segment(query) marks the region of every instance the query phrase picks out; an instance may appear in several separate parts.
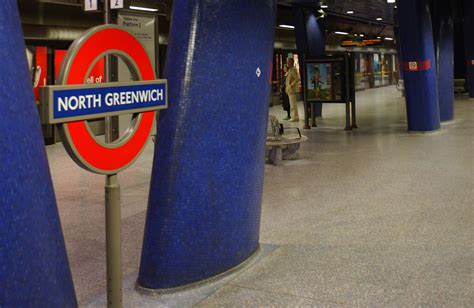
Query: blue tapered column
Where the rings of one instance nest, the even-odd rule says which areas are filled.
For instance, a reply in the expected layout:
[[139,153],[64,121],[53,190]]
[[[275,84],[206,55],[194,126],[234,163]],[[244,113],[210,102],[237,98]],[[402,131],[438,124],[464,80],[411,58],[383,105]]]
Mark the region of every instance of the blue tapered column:
[[411,131],[418,131],[422,132],[438,130],[440,127],[440,119],[438,101],[436,67],[432,26],[428,0],[398,0],[398,13],[400,37],[402,52],[402,65],[404,69],[404,81],[406,93],[406,97],[408,128]]
[[474,1],[470,0],[464,0],[464,22],[465,44],[466,51],[467,73],[467,85],[470,98],[474,98],[474,35],[472,35],[474,27]]
[[2,70],[0,74],[0,155],[1,159],[0,178],[0,307],[73,307],[77,305],[56,203],[42,136],[38,113],[35,106],[30,74],[29,73],[19,15],[16,0],[3,0],[0,9],[0,66]]
[[253,0],[208,1],[203,0],[174,0],[173,7],[168,56],[164,74],[169,81],[170,108],[161,113],[152,176],[141,263],[138,281],[140,286],[153,289],[173,288],[200,281],[221,273],[241,263],[254,253],[258,247],[265,153],[265,146],[275,25],[276,4],[274,0],[257,1]]
[[[313,9],[309,10],[302,6],[294,3],[292,7],[295,30],[295,35],[298,54],[300,59],[315,57],[321,57],[325,55],[326,45],[326,34],[324,30],[324,25],[322,21],[318,19]],[[315,104],[315,112],[316,116],[322,116],[322,108],[323,104]]]
[[435,40],[437,60],[438,86],[438,94],[440,114],[440,119],[442,122],[446,121],[450,121],[454,119],[454,35],[453,31],[454,27],[454,23],[452,15],[452,3],[449,1],[439,1],[435,3],[437,15],[435,19]]

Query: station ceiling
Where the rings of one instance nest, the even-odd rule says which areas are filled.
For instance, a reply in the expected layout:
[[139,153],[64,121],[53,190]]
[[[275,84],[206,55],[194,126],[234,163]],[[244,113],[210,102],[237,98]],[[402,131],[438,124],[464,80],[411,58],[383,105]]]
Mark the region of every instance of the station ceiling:
[[[319,1],[311,0],[279,0],[279,5],[289,6],[294,3],[317,9],[324,5],[328,7],[324,9],[329,15],[345,17],[349,19],[388,24],[393,25],[395,17],[395,10],[396,3],[387,3],[387,0],[323,0]],[[348,14],[349,10],[353,12],[352,14]],[[377,18],[382,18],[382,20],[377,20]]]
[[[356,39],[352,34],[363,34],[364,38],[393,37],[393,30],[396,11],[395,4],[388,4],[386,0],[278,0],[278,7],[277,26],[281,24],[294,25],[291,6],[294,2],[300,4],[311,10],[318,11],[322,5],[329,6],[323,10],[328,14],[324,18],[324,25],[327,30],[328,44],[339,45],[342,40],[349,39]],[[83,13],[81,8],[84,0],[17,0],[22,14],[22,20],[24,24],[34,25],[63,27],[88,28],[95,24],[99,24],[103,21],[101,13]],[[160,32],[166,36],[168,29],[173,0],[126,0],[126,4],[160,9],[159,14],[165,17],[160,19]],[[294,48],[294,31],[283,30],[277,27],[276,32],[277,41],[281,41],[284,48]],[[335,31],[349,32],[349,36],[336,35]],[[353,11],[353,14],[347,14],[347,11]],[[385,46],[390,48],[394,46]]]

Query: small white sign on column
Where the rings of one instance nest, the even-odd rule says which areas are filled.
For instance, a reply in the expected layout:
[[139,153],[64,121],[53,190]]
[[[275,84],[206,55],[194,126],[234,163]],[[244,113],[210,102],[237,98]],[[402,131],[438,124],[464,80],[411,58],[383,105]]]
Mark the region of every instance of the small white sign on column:
[[110,3],[111,9],[119,9],[124,8],[124,0],[110,0]]
[[84,11],[94,11],[98,10],[98,0],[84,0]]

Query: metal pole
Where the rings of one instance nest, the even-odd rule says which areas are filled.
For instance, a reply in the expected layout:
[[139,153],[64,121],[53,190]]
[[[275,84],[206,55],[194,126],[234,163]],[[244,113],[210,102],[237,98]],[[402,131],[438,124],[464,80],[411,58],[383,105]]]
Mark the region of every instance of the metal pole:
[[345,85],[345,94],[346,114],[346,125],[345,130],[351,130],[351,105],[350,98],[351,100],[350,89],[350,78],[349,74],[350,74],[349,58],[347,54],[346,53],[344,57],[345,69],[345,79],[344,77]]
[[107,306],[110,307],[117,308],[122,307],[122,273],[121,250],[121,212],[120,187],[118,183],[118,176],[116,175],[108,175],[106,179],[105,193],[106,211],[106,247],[107,269]]
[[[107,274],[107,306],[111,308],[120,308],[123,306],[122,291],[122,272],[121,239],[121,211],[120,188],[117,174],[106,176],[105,194],[106,220],[105,218],[106,232],[106,252]],[[105,139],[106,143],[112,143],[114,140],[114,135],[112,117],[105,117]],[[105,82],[111,82],[111,57],[109,54],[105,59],[104,76]],[[111,21],[110,0],[104,0],[104,23],[108,25]]]
[[[105,120],[105,139],[106,143],[111,143],[114,141],[113,138],[113,128],[112,117],[106,117]],[[111,70],[112,72],[111,63],[111,56],[108,54],[105,58],[104,76],[105,82],[111,82]],[[104,24],[110,24],[111,20],[110,1],[111,0],[104,0]]]

